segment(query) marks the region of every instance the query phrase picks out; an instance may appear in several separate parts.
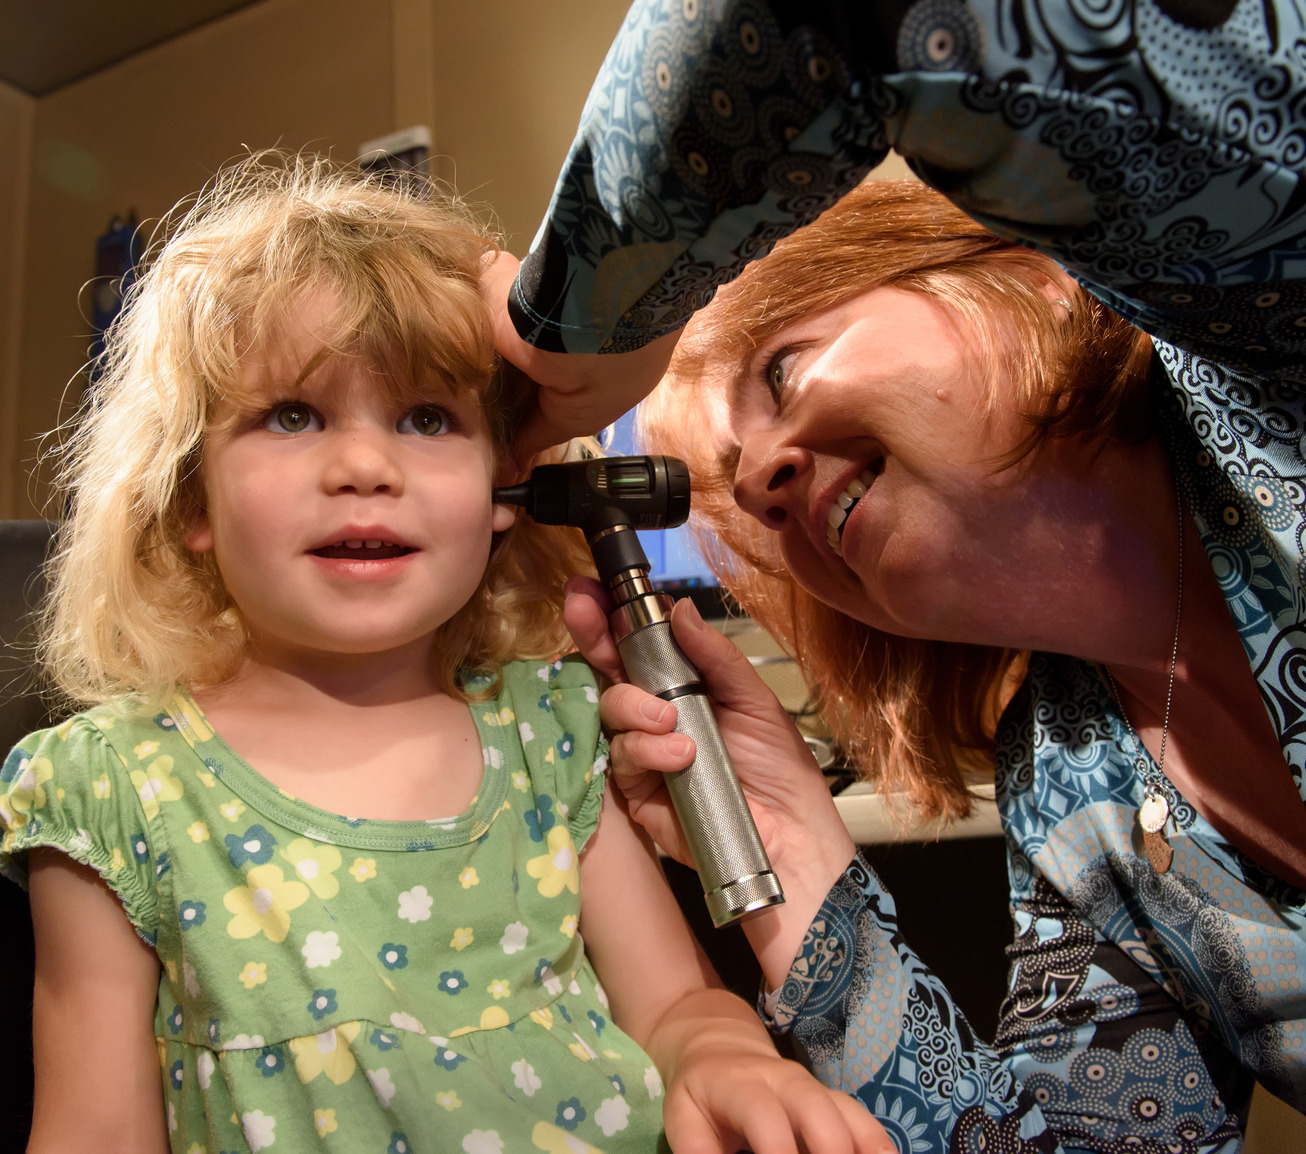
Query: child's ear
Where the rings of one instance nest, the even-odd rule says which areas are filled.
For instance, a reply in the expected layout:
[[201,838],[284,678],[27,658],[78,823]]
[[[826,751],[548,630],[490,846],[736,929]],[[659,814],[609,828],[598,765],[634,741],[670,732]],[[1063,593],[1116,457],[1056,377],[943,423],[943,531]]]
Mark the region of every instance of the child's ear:
[[506,530],[514,524],[518,513],[518,508],[512,505],[496,503],[492,506],[492,532],[501,532]]
[[200,510],[192,517],[190,526],[183,537],[183,542],[188,549],[197,553],[204,553],[212,551],[214,544],[213,534],[207,514]]

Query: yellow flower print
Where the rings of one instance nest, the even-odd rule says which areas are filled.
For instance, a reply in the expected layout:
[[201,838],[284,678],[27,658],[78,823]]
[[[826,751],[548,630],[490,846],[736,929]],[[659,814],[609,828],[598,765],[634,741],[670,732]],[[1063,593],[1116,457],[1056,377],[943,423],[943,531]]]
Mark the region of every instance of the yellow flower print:
[[284,940],[290,924],[289,911],[301,905],[309,896],[308,886],[296,880],[286,881],[280,868],[274,865],[253,867],[246,876],[245,885],[234,887],[223,896],[224,907],[234,915],[228,924],[227,931],[232,938],[245,939],[263,933],[271,942],[278,943]]
[[105,800],[110,798],[111,794],[111,783],[107,774],[103,774],[92,783],[93,792],[95,799]]
[[111,854],[110,865],[110,870],[116,872],[122,870],[125,865],[125,860],[120,849],[115,846]]
[[472,944],[474,939],[473,927],[459,927],[456,928],[450,941],[450,947],[460,952]]
[[350,1046],[360,1031],[360,1022],[348,1022],[317,1035],[291,1039],[287,1045],[294,1056],[295,1070],[302,1083],[309,1083],[324,1073],[332,1083],[339,1085],[349,1080],[358,1066]]
[[198,780],[206,787],[211,789],[215,787],[217,782],[216,776],[210,772],[198,770],[195,773]]
[[210,740],[213,735],[202,714],[187,701],[179,696],[175,696],[168,702],[168,712],[176,727],[176,731],[192,746]]
[[563,920],[560,926],[560,932],[568,938],[573,938],[577,932],[578,926],[578,919],[576,915],[567,915]]
[[250,990],[266,982],[266,964],[262,963],[248,962],[240,973],[239,978],[246,989]]
[[319,1137],[336,1131],[338,1127],[335,1115],[335,1109],[315,1109],[314,1114],[314,1126]]
[[510,1024],[510,1020],[503,1008],[496,1006],[491,1006],[484,1009],[481,1014],[478,1025],[459,1028],[450,1033],[450,1037],[459,1037],[479,1031],[487,1031],[505,1028]]
[[462,1105],[460,1098],[456,1091],[449,1090],[436,1092],[435,1097],[436,1103],[447,1111],[451,1111],[458,1108]]
[[522,792],[526,792],[529,786],[528,775],[523,771],[514,771],[511,776],[511,780],[513,787]]
[[598,1154],[597,1149],[560,1127],[544,1121],[538,1121],[532,1130],[531,1139],[536,1148],[550,1154]]
[[316,842],[306,838],[298,838],[291,842],[281,853],[281,857],[293,865],[300,879],[305,882],[317,897],[324,900],[335,897],[339,889],[339,882],[333,873],[341,866],[342,860],[339,850],[332,845]]
[[227,821],[236,822],[245,811],[245,806],[238,800],[234,799],[218,808]]
[[187,1154],[204,1154],[204,1149],[202,1145],[195,1141],[187,1150]]
[[506,979],[495,979],[487,986],[487,990],[496,1001],[505,999],[511,995],[510,982]]
[[181,783],[172,776],[173,762],[172,756],[164,755],[156,758],[143,770],[133,770],[129,776],[140,798],[147,820],[153,820],[159,813],[159,803],[177,801],[184,795]]
[[133,752],[137,759],[142,762],[148,757],[157,752],[159,748],[158,742],[146,740],[138,744],[133,748]]
[[358,857],[348,871],[359,884],[377,877],[376,863],[374,859]]
[[10,786],[5,799],[4,816],[6,827],[17,830],[26,824],[26,816],[44,808],[47,802],[45,786],[53,777],[53,765],[48,759],[37,757],[19,763],[19,774]]
[[552,1029],[554,1020],[552,1012],[548,1007],[544,1007],[531,1011],[530,1018],[538,1025],[547,1030]]
[[465,890],[480,883],[476,868],[469,866],[463,869],[458,876],[458,880]]
[[187,828],[187,832],[192,841],[198,844],[210,839],[210,832],[206,824],[201,821],[195,821]]
[[559,824],[549,831],[547,842],[549,853],[529,860],[527,864],[527,872],[538,881],[538,890],[541,895],[548,898],[557,897],[565,887],[573,894],[577,894],[579,881],[577,857],[571,836],[564,825]]
[[483,719],[486,724],[492,726],[506,726],[512,724],[515,720],[515,713],[509,708],[505,707],[496,713],[488,712],[483,715]]

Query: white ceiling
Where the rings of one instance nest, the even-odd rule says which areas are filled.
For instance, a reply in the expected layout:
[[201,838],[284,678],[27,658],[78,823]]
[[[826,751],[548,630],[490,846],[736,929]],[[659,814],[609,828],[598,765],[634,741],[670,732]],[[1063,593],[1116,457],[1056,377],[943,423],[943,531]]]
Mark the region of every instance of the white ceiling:
[[178,35],[252,3],[257,0],[0,0],[0,81],[34,96],[41,96]]

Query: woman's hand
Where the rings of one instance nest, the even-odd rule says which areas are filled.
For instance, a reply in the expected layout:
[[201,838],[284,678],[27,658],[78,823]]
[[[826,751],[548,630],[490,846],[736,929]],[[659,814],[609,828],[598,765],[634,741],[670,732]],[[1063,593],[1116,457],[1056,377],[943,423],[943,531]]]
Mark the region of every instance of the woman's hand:
[[481,281],[481,295],[490,309],[498,353],[537,385],[536,405],[519,435],[516,450],[521,459],[573,437],[596,434],[650,393],[664,373],[680,333],[668,334],[635,351],[617,354],[573,354],[542,351],[522,340],[507,312],[508,295],[519,269],[518,260],[502,250],[486,261]]
[[[691,601],[677,603],[671,617],[673,633],[686,657],[697,667],[714,702],[716,718],[773,867],[785,891],[786,903],[747,918],[743,926],[773,988],[783,980],[802,938],[834,882],[841,876],[856,851],[813,756],[795,725],[748,660],[733,643],[705,625]],[[607,597],[596,581],[574,577],[567,585],[566,621],[579,648],[593,667],[616,683],[601,696],[601,716],[612,742],[612,774],[629,803],[631,815],[672,858],[693,864],[661,774],[686,768],[695,756],[693,740],[674,732],[675,707],[628,684],[606,622]]]
[[834,1154],[897,1154],[897,1148],[874,1117],[851,1095],[823,1086],[800,1064],[780,1057],[752,1013],[743,1003],[720,991],[706,991],[695,999],[699,1015],[688,1014],[672,1025],[671,1031],[677,1034],[675,1057],[668,1062],[668,1089],[663,1112],[668,1144],[676,1154],[730,1154],[743,1148],[756,1154],[797,1154],[798,1150]]

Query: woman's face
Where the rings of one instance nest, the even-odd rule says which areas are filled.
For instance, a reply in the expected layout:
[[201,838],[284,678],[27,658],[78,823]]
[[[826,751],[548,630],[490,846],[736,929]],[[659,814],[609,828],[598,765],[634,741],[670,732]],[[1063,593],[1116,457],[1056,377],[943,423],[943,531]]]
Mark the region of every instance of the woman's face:
[[922,294],[883,286],[793,324],[762,344],[739,366],[723,367],[709,383],[721,391],[728,411],[727,468],[737,453],[733,491],[740,507],[780,535],[783,558],[798,582],[829,605],[880,629],[902,635],[990,643],[1001,641],[986,616],[995,602],[1011,613],[1012,565],[1022,545],[1038,546],[1049,528],[1025,467],[996,472],[995,464],[1023,431],[1013,405],[989,407],[983,363],[950,311]]

